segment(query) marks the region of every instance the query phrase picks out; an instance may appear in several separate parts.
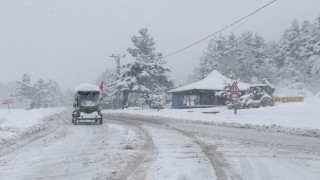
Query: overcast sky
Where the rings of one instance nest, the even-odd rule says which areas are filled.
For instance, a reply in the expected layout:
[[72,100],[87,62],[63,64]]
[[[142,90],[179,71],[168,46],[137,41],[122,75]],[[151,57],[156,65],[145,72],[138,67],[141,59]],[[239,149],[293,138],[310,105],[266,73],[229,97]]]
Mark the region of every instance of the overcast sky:
[[[90,0],[0,0],[0,82],[4,83],[18,79],[25,73],[31,74],[34,82],[39,78],[56,80],[63,89],[73,88],[80,83],[95,83],[98,77],[106,67],[115,67],[117,63],[108,55],[115,54],[127,54],[126,58],[121,60],[123,64],[132,60],[125,49],[132,46],[131,38],[142,27],[147,27],[156,44],[157,51],[166,55],[192,43],[222,28],[272,0]],[[320,0],[279,0],[243,23],[224,31],[221,35],[228,35],[232,30],[236,35],[248,30],[261,34],[267,40],[275,40],[279,38],[285,29],[289,26],[293,19],[313,21],[320,15]],[[187,50],[166,59],[168,62],[167,66],[171,69],[171,77],[178,83],[184,83],[199,61],[199,58],[206,49],[208,40]]]

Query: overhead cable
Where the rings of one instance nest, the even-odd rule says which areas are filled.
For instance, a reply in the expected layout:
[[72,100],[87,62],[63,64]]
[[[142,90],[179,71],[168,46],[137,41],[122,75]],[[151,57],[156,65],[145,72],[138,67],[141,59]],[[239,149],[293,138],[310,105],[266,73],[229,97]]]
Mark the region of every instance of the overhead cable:
[[232,23],[217,31],[212,34],[209,35],[183,48],[169,54],[162,57],[162,59],[169,57],[187,49],[213,36],[231,27],[245,19],[246,19],[251,16],[252,16],[268,6],[272,4],[278,0],[274,0],[266,4],[258,9],[247,15]]

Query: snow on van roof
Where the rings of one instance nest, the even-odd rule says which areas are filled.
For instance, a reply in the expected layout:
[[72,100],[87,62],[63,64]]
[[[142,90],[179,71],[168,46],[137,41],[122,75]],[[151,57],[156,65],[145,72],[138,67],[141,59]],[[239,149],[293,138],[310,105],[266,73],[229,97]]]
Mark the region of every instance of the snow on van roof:
[[82,91],[100,91],[99,87],[95,85],[91,84],[81,84],[79,85],[75,88],[76,93],[77,92]]

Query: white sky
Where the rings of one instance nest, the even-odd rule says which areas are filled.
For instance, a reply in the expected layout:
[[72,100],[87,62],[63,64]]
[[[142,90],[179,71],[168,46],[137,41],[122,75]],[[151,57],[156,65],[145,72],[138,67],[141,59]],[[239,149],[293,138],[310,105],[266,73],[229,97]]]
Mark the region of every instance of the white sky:
[[[46,80],[51,79],[56,80],[63,89],[76,87],[79,83],[95,83],[97,78],[106,67],[116,67],[114,59],[107,57],[112,54],[127,54],[126,58],[122,59],[123,63],[133,60],[126,51],[127,47],[132,47],[131,36],[136,35],[138,30],[142,27],[148,27],[151,35],[155,40],[157,50],[165,55],[184,47],[222,28],[272,0],[127,0],[0,0],[0,82],[4,83],[18,79],[25,73],[29,73],[34,81],[41,77]],[[293,19],[314,21],[320,14],[320,0],[279,0],[241,25],[234,27],[222,34],[226,35],[235,29],[236,35],[248,30],[258,33],[268,40],[278,39],[285,28],[289,27]],[[198,64],[199,58],[205,50],[208,40],[179,54],[167,58],[168,66],[172,71],[171,76],[177,83],[184,83],[189,75]]]

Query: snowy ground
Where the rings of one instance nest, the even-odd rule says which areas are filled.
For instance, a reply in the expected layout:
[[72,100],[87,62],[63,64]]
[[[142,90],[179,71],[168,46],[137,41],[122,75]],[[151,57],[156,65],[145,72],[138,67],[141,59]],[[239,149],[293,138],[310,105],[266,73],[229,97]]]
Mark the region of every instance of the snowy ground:
[[[61,113],[45,118],[48,114],[54,114],[48,108],[48,112],[40,113],[44,110],[27,111],[25,115],[17,117],[17,122],[11,122],[11,127],[16,126],[16,132],[21,132],[45,123],[46,127],[31,132],[23,139],[18,139],[13,143],[4,143],[0,149],[0,179],[103,179],[120,180],[124,179],[133,180],[190,180],[197,179],[201,180],[212,179],[228,180],[235,179],[243,180],[270,179],[278,180],[285,179],[297,180],[301,179],[316,180],[320,178],[320,138],[307,137],[253,130],[244,128],[233,128],[218,126],[211,126],[205,123],[211,119],[204,119],[200,121],[193,120],[189,121],[160,117],[160,113],[168,112],[177,110],[163,110],[159,112],[152,110],[129,110],[133,112],[148,112],[152,115],[138,117],[133,115],[116,113],[105,114],[103,124],[82,122],[77,125],[71,123],[71,109],[64,110],[60,108]],[[219,114],[204,114],[200,112],[185,112],[181,114],[197,114],[206,117],[214,117]],[[234,116],[230,110],[221,109],[220,116]],[[24,125],[18,123],[25,116],[30,118]],[[0,126],[9,127],[7,118]],[[292,105],[283,105],[285,109],[292,108]],[[252,111],[259,114],[259,108]],[[275,110],[272,106],[268,111]],[[303,103],[297,106],[309,105]],[[169,117],[173,117],[172,112]]]
[[44,122],[45,117],[49,117],[50,116],[61,112],[67,108],[44,108],[40,109],[27,110],[23,109],[11,109],[10,111],[10,115],[7,109],[0,109],[0,146],[9,141],[27,134],[31,134],[44,128],[46,128],[47,125],[45,121]]
[[[101,125],[94,123],[80,123],[76,126],[71,123],[71,111],[65,111],[60,114],[51,117],[51,120],[46,120],[48,128],[32,134],[31,133],[28,142],[17,141],[14,145],[7,145],[1,149],[0,147],[0,179],[84,179],[108,179],[112,177],[115,179],[122,179],[123,174],[118,172],[125,172],[127,167],[131,168],[141,161],[142,154],[145,146],[148,142],[143,139],[147,136],[136,127],[124,124],[114,123],[111,122],[107,124]],[[129,165],[130,161],[134,165]],[[10,152],[5,150],[9,148]]]
[[[228,109],[225,107],[191,109],[163,109],[159,111],[152,109],[146,109],[142,110],[138,107],[121,110],[105,110],[104,113],[113,115],[117,114],[123,116],[122,117],[135,115],[142,116],[146,116],[150,118],[157,119],[164,117],[169,118],[174,121],[176,119],[194,121],[198,123],[217,125],[230,127],[245,128],[267,131],[280,132],[299,135],[320,137],[320,115],[319,110],[320,104],[320,101],[309,101],[301,103],[277,103],[275,106],[269,107],[250,109],[242,109],[238,110],[236,116],[233,110]],[[218,112],[220,113],[213,114],[213,112]]]
[[229,180],[233,179],[246,180],[267,179],[280,180],[285,179],[298,180],[302,179],[315,180],[319,179],[320,175],[320,140],[315,138],[266,132],[260,132],[252,130],[213,126],[191,122],[175,121],[164,119],[153,120],[148,117],[126,117],[121,118],[114,116],[106,117],[127,123],[135,124],[144,129],[153,141],[153,152],[150,153],[153,158],[147,158],[138,165],[144,167],[136,169],[145,169],[145,176],[135,176],[129,175],[127,179],[169,180],[216,179]]

